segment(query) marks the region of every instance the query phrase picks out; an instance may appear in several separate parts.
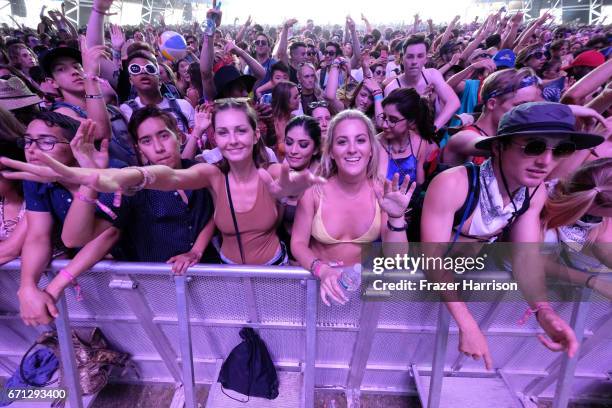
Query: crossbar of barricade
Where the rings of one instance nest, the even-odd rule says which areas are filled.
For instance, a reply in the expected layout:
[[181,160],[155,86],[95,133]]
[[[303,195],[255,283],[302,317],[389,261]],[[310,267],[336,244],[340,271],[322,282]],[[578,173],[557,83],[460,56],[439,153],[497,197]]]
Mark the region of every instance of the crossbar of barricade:
[[[263,278],[302,280],[306,285],[305,334],[302,393],[301,406],[314,407],[316,341],[318,296],[317,282],[306,269],[293,267],[238,265],[199,264],[190,268],[184,276],[174,276],[176,297],[180,363],[166,337],[156,323],[144,297],[130,276],[171,276],[171,265],[157,263],[130,263],[110,261],[101,261],[91,268],[89,272],[113,274],[110,287],[127,290],[126,300],[176,382],[181,383],[186,407],[193,408],[197,406],[195,387],[194,362],[192,349],[188,293],[188,284],[192,277],[214,277],[250,279]],[[359,321],[359,331],[348,374],[347,396],[359,395],[374,337],[377,331],[380,306],[379,301],[363,299],[362,311]],[[70,326],[70,320],[66,298],[62,295],[58,301],[59,316],[56,320],[64,377],[64,385],[68,390],[68,396],[71,407],[83,407]],[[440,305],[437,322],[428,398],[421,403],[429,408],[438,408],[441,402],[442,386],[444,376],[450,321],[449,314],[444,306]],[[557,374],[556,398],[555,407],[560,408],[567,406],[572,379],[575,371],[578,355],[571,359],[564,356],[558,370],[552,374]],[[570,324],[577,333],[579,340],[583,338],[588,306],[585,301],[590,291],[582,291],[580,298],[575,304]],[[69,260],[56,260],[48,267],[48,274],[54,275],[68,264]],[[484,272],[478,278],[494,277],[498,280],[510,279],[509,274]],[[20,270],[20,261],[14,261],[2,266],[0,270]],[[421,381],[416,365],[411,367],[418,387]],[[408,279],[419,279],[424,276],[420,273],[412,274]],[[250,319],[246,325],[259,323]]]

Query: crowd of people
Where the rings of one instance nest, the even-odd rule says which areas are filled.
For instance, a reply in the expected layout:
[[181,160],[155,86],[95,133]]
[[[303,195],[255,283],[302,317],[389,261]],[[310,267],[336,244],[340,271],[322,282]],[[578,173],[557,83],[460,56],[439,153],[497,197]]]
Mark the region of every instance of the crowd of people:
[[[113,0],[95,0],[86,28],[76,28],[58,11],[42,12],[38,29],[2,26],[0,40],[0,264],[21,257],[21,277],[18,294],[21,316],[27,325],[47,324],[57,316],[56,301],[66,287],[78,284],[77,277],[103,258],[137,262],[171,263],[173,273],[181,274],[196,263],[271,265],[301,265],[319,279],[321,299],[327,305],[348,301],[340,282],[341,266],[360,263],[364,243],[393,243],[393,251],[407,252],[411,242],[548,242],[569,244],[582,255],[563,257],[570,270],[562,278],[612,297],[612,285],[603,274],[591,273],[598,264],[610,269],[612,254],[601,244],[611,242],[612,188],[612,30],[601,25],[573,26],[556,23],[548,13],[527,22],[522,14],[500,12],[463,24],[458,17],[447,23],[422,22],[417,14],[409,27],[374,27],[362,14],[360,27],[348,16],[343,25],[325,26],[289,19],[279,27],[256,25],[249,19],[240,27],[223,23],[220,7],[212,6],[203,25],[122,27],[104,24]],[[548,349],[575,354],[578,346],[574,333],[543,296],[546,280],[559,270],[552,261],[523,274],[515,263],[513,272],[546,335],[540,339]],[[493,367],[486,339],[466,304],[450,296],[445,301],[460,330],[460,351]],[[170,60],[159,48],[159,36],[170,29],[184,35],[188,48],[183,58]],[[43,289],[38,284],[51,258],[72,259]]]

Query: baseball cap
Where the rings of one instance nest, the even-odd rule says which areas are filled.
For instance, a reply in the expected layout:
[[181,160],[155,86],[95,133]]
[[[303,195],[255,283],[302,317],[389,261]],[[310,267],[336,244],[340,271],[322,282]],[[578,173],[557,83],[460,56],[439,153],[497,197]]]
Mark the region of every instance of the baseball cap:
[[508,49],[502,49],[495,54],[493,58],[493,62],[495,63],[498,68],[504,67],[505,68],[514,68],[516,59],[516,55],[512,50]]
[[605,63],[606,58],[601,52],[594,50],[589,50],[581,53],[577,56],[571,64],[561,69],[565,70],[569,69],[573,67],[583,66],[595,68]]
[[52,71],[55,63],[59,58],[64,57],[74,58],[77,62],[82,63],[82,59],[80,51],[74,48],[66,47],[59,47],[50,50],[45,53],[40,59],[40,65],[45,73],[49,78],[52,74]]

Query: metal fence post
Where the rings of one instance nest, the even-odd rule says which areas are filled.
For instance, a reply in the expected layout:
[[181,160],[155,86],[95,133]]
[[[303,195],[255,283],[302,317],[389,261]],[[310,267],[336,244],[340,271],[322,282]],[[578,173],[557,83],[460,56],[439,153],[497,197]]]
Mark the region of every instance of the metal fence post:
[[448,340],[450,319],[450,315],[444,303],[439,304],[440,309],[439,310],[438,321],[435,340],[435,346],[433,358],[427,407],[429,408],[438,408],[440,403],[444,371],[444,366]]
[[179,338],[181,357],[181,362],[183,378],[183,388],[185,396],[185,406],[188,408],[196,408],[195,384],[193,360],[191,336],[189,316],[189,308],[187,294],[186,276],[175,276],[175,281],[177,300],[177,315],[179,334]]
[[76,359],[70,326],[67,304],[64,294],[62,292],[57,304],[59,315],[55,320],[59,342],[61,359],[63,371],[63,383],[68,389],[68,398],[71,408],[83,408],[83,404],[78,372],[76,363]]
[[[564,408],[568,406],[574,373],[579,359],[579,352],[570,359],[565,353],[562,360],[559,377],[553,401],[553,408]],[[579,345],[581,345],[583,339],[586,320],[591,303],[587,301],[590,297],[592,293],[591,289],[585,287],[580,289],[578,302],[574,303],[571,319],[571,326],[574,330]]]
[[376,334],[382,302],[378,301],[369,301],[362,298],[362,304],[359,323],[359,329],[352,356],[348,375],[347,394],[347,398],[352,400],[350,406],[359,406],[358,401],[361,387],[375,334]]
[[305,328],[306,333],[305,340],[305,358],[303,404],[304,408],[314,407],[315,375],[316,343],[316,324],[318,296],[317,291],[317,281],[314,279],[308,279],[306,282],[307,291],[306,296],[306,305]]

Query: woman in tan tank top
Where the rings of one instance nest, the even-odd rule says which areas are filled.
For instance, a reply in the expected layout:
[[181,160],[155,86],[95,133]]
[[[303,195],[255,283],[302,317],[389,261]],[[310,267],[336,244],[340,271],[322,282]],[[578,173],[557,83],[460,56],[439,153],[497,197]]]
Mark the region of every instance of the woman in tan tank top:
[[[223,99],[215,102],[215,111],[212,119],[217,144],[224,158],[216,165],[202,163],[179,170],[160,165],[119,169],[92,169],[68,167],[48,157],[45,162],[51,167],[40,166],[5,159],[8,166],[19,169],[40,180],[56,181],[61,180],[72,183],[86,185],[100,192],[126,192],[137,191],[144,188],[167,191],[210,188],[215,204],[215,222],[222,235],[221,257],[228,263],[257,264],[279,264],[283,262],[284,254],[275,231],[279,219],[278,203],[283,197],[299,195],[311,185],[325,181],[306,170],[289,173],[289,165],[268,165],[263,143],[256,125],[256,114],[246,101],[234,99]],[[229,197],[228,186],[240,236],[239,241],[229,204]]]

